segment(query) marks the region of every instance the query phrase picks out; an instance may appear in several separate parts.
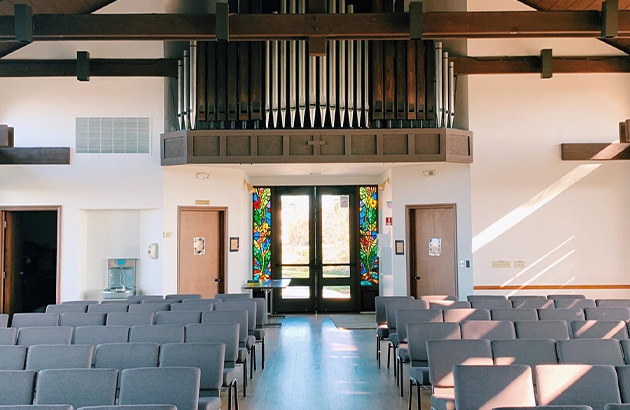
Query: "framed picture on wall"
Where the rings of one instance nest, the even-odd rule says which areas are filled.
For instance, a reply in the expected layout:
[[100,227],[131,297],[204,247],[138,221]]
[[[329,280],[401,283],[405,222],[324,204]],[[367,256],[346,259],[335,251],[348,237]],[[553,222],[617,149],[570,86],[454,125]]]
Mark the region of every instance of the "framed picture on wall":
[[230,252],[238,252],[239,250],[239,237],[230,237],[229,243],[230,247]]
[[395,254],[398,255],[404,255],[404,241],[402,240],[395,240]]

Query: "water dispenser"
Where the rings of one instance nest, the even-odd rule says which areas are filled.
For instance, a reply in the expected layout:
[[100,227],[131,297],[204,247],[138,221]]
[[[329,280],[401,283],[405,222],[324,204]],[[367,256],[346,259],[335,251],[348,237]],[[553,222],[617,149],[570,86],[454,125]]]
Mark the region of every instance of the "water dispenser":
[[126,299],[128,296],[136,294],[136,267],[137,259],[119,258],[107,260],[107,267],[108,287],[102,291],[103,299]]

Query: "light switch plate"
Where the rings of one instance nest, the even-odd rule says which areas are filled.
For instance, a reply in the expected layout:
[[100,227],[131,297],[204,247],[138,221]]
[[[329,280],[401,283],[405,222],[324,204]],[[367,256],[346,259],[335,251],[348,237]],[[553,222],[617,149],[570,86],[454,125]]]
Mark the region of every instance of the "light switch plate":
[[163,238],[172,238],[173,234],[173,232],[171,231],[164,231],[163,234]]
[[492,261],[491,263],[491,267],[494,268],[510,268],[511,266],[511,262],[509,261]]
[[521,268],[519,269],[525,268],[525,262],[523,261],[514,261],[514,268]]

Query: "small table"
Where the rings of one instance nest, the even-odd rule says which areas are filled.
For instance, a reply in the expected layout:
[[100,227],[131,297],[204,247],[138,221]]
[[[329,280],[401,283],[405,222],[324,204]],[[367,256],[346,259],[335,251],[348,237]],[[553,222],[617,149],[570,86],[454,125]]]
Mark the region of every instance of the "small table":
[[[291,279],[273,279],[267,281],[255,283],[249,283],[243,286],[242,289],[261,290],[264,292],[265,298],[265,302],[269,309],[268,314],[269,317],[274,317],[273,312],[273,289],[283,289],[289,286]],[[282,315],[278,315],[278,317],[283,317]]]

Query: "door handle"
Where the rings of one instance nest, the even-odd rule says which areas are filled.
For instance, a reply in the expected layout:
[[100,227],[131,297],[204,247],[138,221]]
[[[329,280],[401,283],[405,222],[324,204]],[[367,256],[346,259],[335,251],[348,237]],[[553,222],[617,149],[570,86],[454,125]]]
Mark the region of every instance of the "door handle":
[[414,277],[415,280],[419,280],[422,278],[419,276]]
[[221,282],[221,280],[222,279],[219,278],[215,279],[215,282]]

